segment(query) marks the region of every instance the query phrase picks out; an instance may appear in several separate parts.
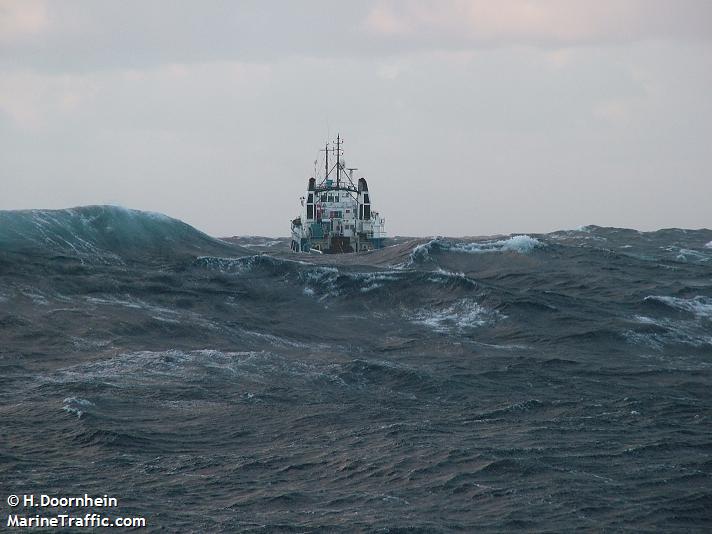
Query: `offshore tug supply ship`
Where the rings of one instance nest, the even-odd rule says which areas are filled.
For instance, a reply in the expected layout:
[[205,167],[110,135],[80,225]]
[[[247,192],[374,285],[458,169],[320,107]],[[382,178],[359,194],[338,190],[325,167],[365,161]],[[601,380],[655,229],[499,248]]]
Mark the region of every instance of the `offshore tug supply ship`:
[[[323,150],[325,161],[323,175],[318,182],[316,177],[309,178],[306,195],[301,198],[301,214],[291,222],[291,249],[296,252],[337,253],[359,252],[382,248],[385,236],[385,219],[371,208],[371,201],[367,183],[364,177],[358,179],[357,184],[353,183],[353,173],[357,168],[346,168],[342,158],[342,147],[343,141],[338,135],[336,141],[331,147],[328,142]],[[337,159],[330,168],[329,157],[330,153]]]

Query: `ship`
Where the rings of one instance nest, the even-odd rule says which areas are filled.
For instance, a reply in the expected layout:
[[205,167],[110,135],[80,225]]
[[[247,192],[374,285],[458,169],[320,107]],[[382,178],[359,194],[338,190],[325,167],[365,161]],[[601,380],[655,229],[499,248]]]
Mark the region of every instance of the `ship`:
[[291,222],[291,251],[298,252],[335,254],[365,252],[383,247],[385,236],[385,219],[373,208],[366,178],[361,177],[354,183],[354,172],[357,168],[346,168],[343,157],[343,139],[337,134],[336,142],[327,142],[320,152],[324,152],[324,165],[321,176],[317,176],[316,161],[314,176],[308,178],[306,194],[301,197],[301,214]]

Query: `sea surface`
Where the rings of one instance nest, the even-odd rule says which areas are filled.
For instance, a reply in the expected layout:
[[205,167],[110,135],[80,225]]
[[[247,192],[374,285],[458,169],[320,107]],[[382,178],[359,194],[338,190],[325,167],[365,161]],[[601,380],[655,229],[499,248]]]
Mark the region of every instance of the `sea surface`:
[[590,226],[552,233],[472,238],[392,238],[384,249],[370,253],[333,256],[289,253],[289,240],[247,237],[218,240],[167,216],[112,207],[94,206],[63,210],[0,211],[0,509],[7,513],[6,494],[109,495],[118,498],[120,515],[146,517],[149,532],[423,532],[584,531],[709,532],[712,527],[712,230],[670,229],[651,232]]

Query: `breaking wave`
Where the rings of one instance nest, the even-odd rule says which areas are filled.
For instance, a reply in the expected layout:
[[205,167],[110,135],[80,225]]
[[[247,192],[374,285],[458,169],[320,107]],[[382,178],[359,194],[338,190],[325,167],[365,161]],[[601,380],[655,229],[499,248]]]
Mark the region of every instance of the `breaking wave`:
[[648,302],[656,302],[661,303],[671,308],[682,311],[691,313],[698,317],[712,319],[712,297],[697,296],[690,298],[683,298],[668,296],[647,296],[644,300]]
[[84,411],[88,408],[95,405],[91,401],[84,399],[74,397],[64,398],[62,410],[63,410],[80,418],[84,415]]
[[472,299],[463,299],[441,307],[429,307],[418,310],[410,317],[412,321],[426,326],[438,332],[444,333],[451,332],[463,332],[469,329],[482,326],[491,323],[498,318],[498,314],[486,308]]
[[207,250],[211,252],[233,250],[228,244],[211,237],[180,221],[159,213],[145,212],[113,206],[86,206],[71,209],[44,210],[0,211],[0,250],[7,252],[25,252],[66,255],[101,262],[118,262],[127,257],[148,257],[165,255],[192,254]]
[[517,235],[506,239],[477,242],[465,241],[458,241],[442,238],[437,238],[417,246],[412,250],[408,262],[401,266],[406,267],[431,261],[434,255],[440,255],[447,252],[476,254],[497,252],[527,254],[544,245],[539,239],[526,235]]

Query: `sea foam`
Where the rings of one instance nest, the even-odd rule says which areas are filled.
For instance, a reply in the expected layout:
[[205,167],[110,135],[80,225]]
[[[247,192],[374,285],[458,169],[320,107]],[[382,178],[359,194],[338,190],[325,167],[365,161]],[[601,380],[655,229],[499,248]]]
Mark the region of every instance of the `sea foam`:
[[421,324],[441,333],[452,332],[459,332],[469,328],[483,326],[491,322],[498,317],[496,312],[490,310],[481,305],[473,300],[474,299],[462,299],[442,308],[434,309],[429,308],[420,310],[411,316],[411,321]]
[[407,262],[397,268],[407,268],[416,263],[431,260],[431,254],[437,250],[464,253],[471,253],[476,254],[498,252],[510,252],[522,254],[528,254],[536,248],[545,246],[544,242],[525,234],[512,236],[506,239],[480,242],[469,242],[455,241],[439,237],[417,246],[412,250]]
[[75,397],[68,397],[63,400],[63,405],[62,409],[68,413],[76,415],[78,419],[83,416],[85,410],[89,407],[95,405],[91,401]]
[[691,313],[698,317],[705,318],[712,318],[712,298],[701,296],[687,299],[683,298],[667,296],[649,296],[644,299],[646,301],[656,301],[664,304],[672,308]]

